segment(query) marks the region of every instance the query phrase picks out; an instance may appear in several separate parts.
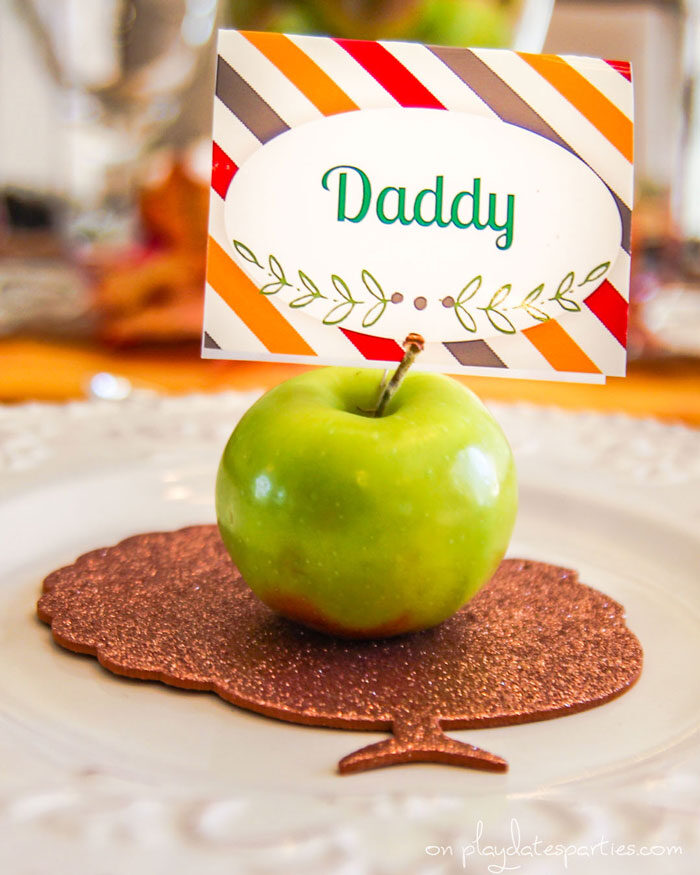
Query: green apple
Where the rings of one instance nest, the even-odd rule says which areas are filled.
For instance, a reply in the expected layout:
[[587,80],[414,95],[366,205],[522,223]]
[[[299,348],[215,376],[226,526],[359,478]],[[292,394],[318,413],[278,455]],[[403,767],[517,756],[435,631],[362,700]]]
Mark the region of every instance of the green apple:
[[473,393],[452,378],[428,373],[409,374],[388,403],[383,416],[376,418],[366,412],[376,406],[382,372],[367,369],[323,368],[290,379],[268,392],[247,411],[230,437],[220,462],[216,487],[216,512],[222,539],[247,583],[262,601],[281,614],[321,631],[351,637],[375,637],[393,635],[431,627],[453,614],[491,577],[507,548],[518,508],[516,478],[511,450],[497,422]]

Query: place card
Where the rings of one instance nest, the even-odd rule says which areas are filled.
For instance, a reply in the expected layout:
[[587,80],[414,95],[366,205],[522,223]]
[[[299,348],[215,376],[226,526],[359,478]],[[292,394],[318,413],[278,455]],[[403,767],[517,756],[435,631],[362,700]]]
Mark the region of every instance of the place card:
[[402,358],[405,335],[416,331],[427,341],[415,369],[497,376],[594,382],[625,374],[633,178],[632,89],[629,64],[590,58],[421,45],[417,43],[351,40],[225,30],[219,33],[213,132],[213,157],[203,340],[203,357],[361,366],[390,366]]

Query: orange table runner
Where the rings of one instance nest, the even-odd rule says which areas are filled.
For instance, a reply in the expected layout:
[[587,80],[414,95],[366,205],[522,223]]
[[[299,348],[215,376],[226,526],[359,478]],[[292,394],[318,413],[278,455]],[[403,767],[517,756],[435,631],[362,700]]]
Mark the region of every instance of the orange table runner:
[[[304,366],[270,363],[200,360],[197,346],[111,352],[97,346],[16,338],[0,340],[0,402],[17,402],[38,400],[57,402],[85,397],[90,378],[96,373],[104,371],[128,378],[136,389],[148,389],[167,394],[237,390],[266,389],[295,374],[308,369]],[[605,386],[477,377],[459,377],[485,400],[522,401],[578,409],[624,412],[634,416],[648,416],[700,426],[700,359],[662,359],[657,361],[630,363],[628,378],[610,378]]]

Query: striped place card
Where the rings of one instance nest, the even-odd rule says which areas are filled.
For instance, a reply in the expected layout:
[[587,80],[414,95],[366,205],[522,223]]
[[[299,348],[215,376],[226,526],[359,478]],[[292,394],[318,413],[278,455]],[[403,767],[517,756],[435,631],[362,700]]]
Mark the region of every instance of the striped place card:
[[418,331],[427,342],[415,367],[442,372],[596,382],[625,373],[633,180],[632,88],[629,63],[589,58],[445,47],[399,42],[351,40],[225,30],[219,33],[214,112],[209,238],[202,355],[206,357],[349,365],[390,365],[401,359],[404,336]]

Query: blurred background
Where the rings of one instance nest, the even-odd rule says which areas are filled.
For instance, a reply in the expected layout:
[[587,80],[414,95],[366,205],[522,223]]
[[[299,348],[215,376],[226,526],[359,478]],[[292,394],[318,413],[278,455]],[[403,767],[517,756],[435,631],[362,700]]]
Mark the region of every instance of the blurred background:
[[615,410],[700,425],[700,0],[238,0],[0,0],[0,402],[59,401],[87,397],[118,399],[135,392],[179,393],[267,387],[304,368],[286,365],[199,360],[211,144],[210,131],[216,28],[224,26],[361,38],[411,39],[452,45],[493,46],[631,60],[635,74],[636,176],[629,376],[599,387],[483,378],[464,379],[483,397]]

